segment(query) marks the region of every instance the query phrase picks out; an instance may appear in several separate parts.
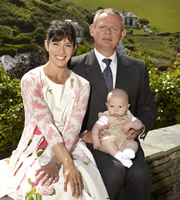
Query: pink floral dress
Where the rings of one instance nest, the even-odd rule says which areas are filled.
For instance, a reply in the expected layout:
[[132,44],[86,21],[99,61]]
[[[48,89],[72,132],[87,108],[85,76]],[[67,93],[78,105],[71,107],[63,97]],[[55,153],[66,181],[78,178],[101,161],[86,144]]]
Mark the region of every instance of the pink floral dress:
[[21,92],[23,99],[25,114],[25,127],[17,149],[13,152],[11,157],[0,161],[0,197],[7,195],[16,200],[70,200],[74,199],[71,194],[71,188],[69,184],[67,192],[64,192],[64,188],[63,165],[59,172],[60,180],[48,187],[47,185],[41,186],[40,182],[37,186],[35,183],[35,171],[41,166],[45,165],[51,160],[54,155],[52,148],[55,145],[60,142],[64,143],[68,151],[71,153],[74,163],[81,173],[83,184],[83,196],[79,199],[84,200],[93,200],[91,199],[102,200],[109,199],[105,187],[98,170],[92,155],[84,143],[79,137],[79,133],[81,129],[81,125],[86,111],[90,89],[89,83],[86,80],[72,72],[70,76],[64,85],[57,84],[49,80],[45,75],[43,70],[43,66],[34,69],[25,74],[21,81]]

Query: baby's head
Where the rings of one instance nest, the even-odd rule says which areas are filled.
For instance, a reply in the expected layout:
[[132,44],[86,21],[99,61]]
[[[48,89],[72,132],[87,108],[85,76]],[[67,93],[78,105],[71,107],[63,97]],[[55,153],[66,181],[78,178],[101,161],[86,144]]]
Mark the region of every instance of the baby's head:
[[114,89],[108,93],[107,97],[107,101],[106,105],[108,109],[108,111],[110,115],[115,117],[124,116],[126,113],[130,105],[129,102],[129,98],[127,94],[124,90],[120,89],[116,88],[118,89]]

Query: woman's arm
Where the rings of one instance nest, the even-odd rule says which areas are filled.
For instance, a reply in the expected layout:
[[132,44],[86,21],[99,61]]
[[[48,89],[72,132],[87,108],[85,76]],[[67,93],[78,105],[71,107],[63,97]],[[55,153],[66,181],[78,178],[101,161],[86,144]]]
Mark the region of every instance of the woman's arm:
[[76,96],[75,105],[73,108],[72,114],[66,123],[63,136],[66,147],[67,148],[69,152],[73,149],[75,144],[79,139],[79,135],[84,117],[86,112],[90,90],[90,87],[88,82],[87,82],[76,89],[78,90],[74,92],[79,95]]
[[[36,71],[34,70],[24,75],[21,81],[21,94],[22,94],[25,111],[26,116],[28,116],[26,123],[30,123],[29,121],[36,124],[41,132],[41,133],[46,139],[51,148],[55,145],[60,142],[63,142],[63,138],[62,138],[60,133],[56,127],[53,120],[51,111],[49,109],[44,99],[43,92],[43,83],[40,82],[40,73],[36,73]],[[27,131],[26,135],[23,136],[28,138],[28,136],[29,132]]]

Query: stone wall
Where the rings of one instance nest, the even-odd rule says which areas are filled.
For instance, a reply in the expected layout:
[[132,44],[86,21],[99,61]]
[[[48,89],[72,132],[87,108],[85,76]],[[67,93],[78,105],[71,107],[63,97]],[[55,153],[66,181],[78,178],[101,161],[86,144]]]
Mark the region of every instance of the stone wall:
[[180,124],[176,125],[162,128],[150,131],[149,132],[145,140],[140,142],[145,153],[145,158],[151,168],[152,192],[151,196],[151,200],[180,200]]
[[165,152],[161,152],[156,154],[154,154],[151,156],[147,156],[146,159],[151,169],[152,176],[151,181],[152,179],[152,189],[151,200],[180,200],[180,146],[169,150]]

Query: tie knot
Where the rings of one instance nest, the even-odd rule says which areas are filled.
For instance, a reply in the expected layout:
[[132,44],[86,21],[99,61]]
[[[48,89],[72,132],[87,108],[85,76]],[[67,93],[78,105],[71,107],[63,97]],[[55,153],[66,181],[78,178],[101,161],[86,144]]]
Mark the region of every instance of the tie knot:
[[112,60],[110,59],[106,59],[105,57],[102,61],[107,65],[105,66],[109,66]]

